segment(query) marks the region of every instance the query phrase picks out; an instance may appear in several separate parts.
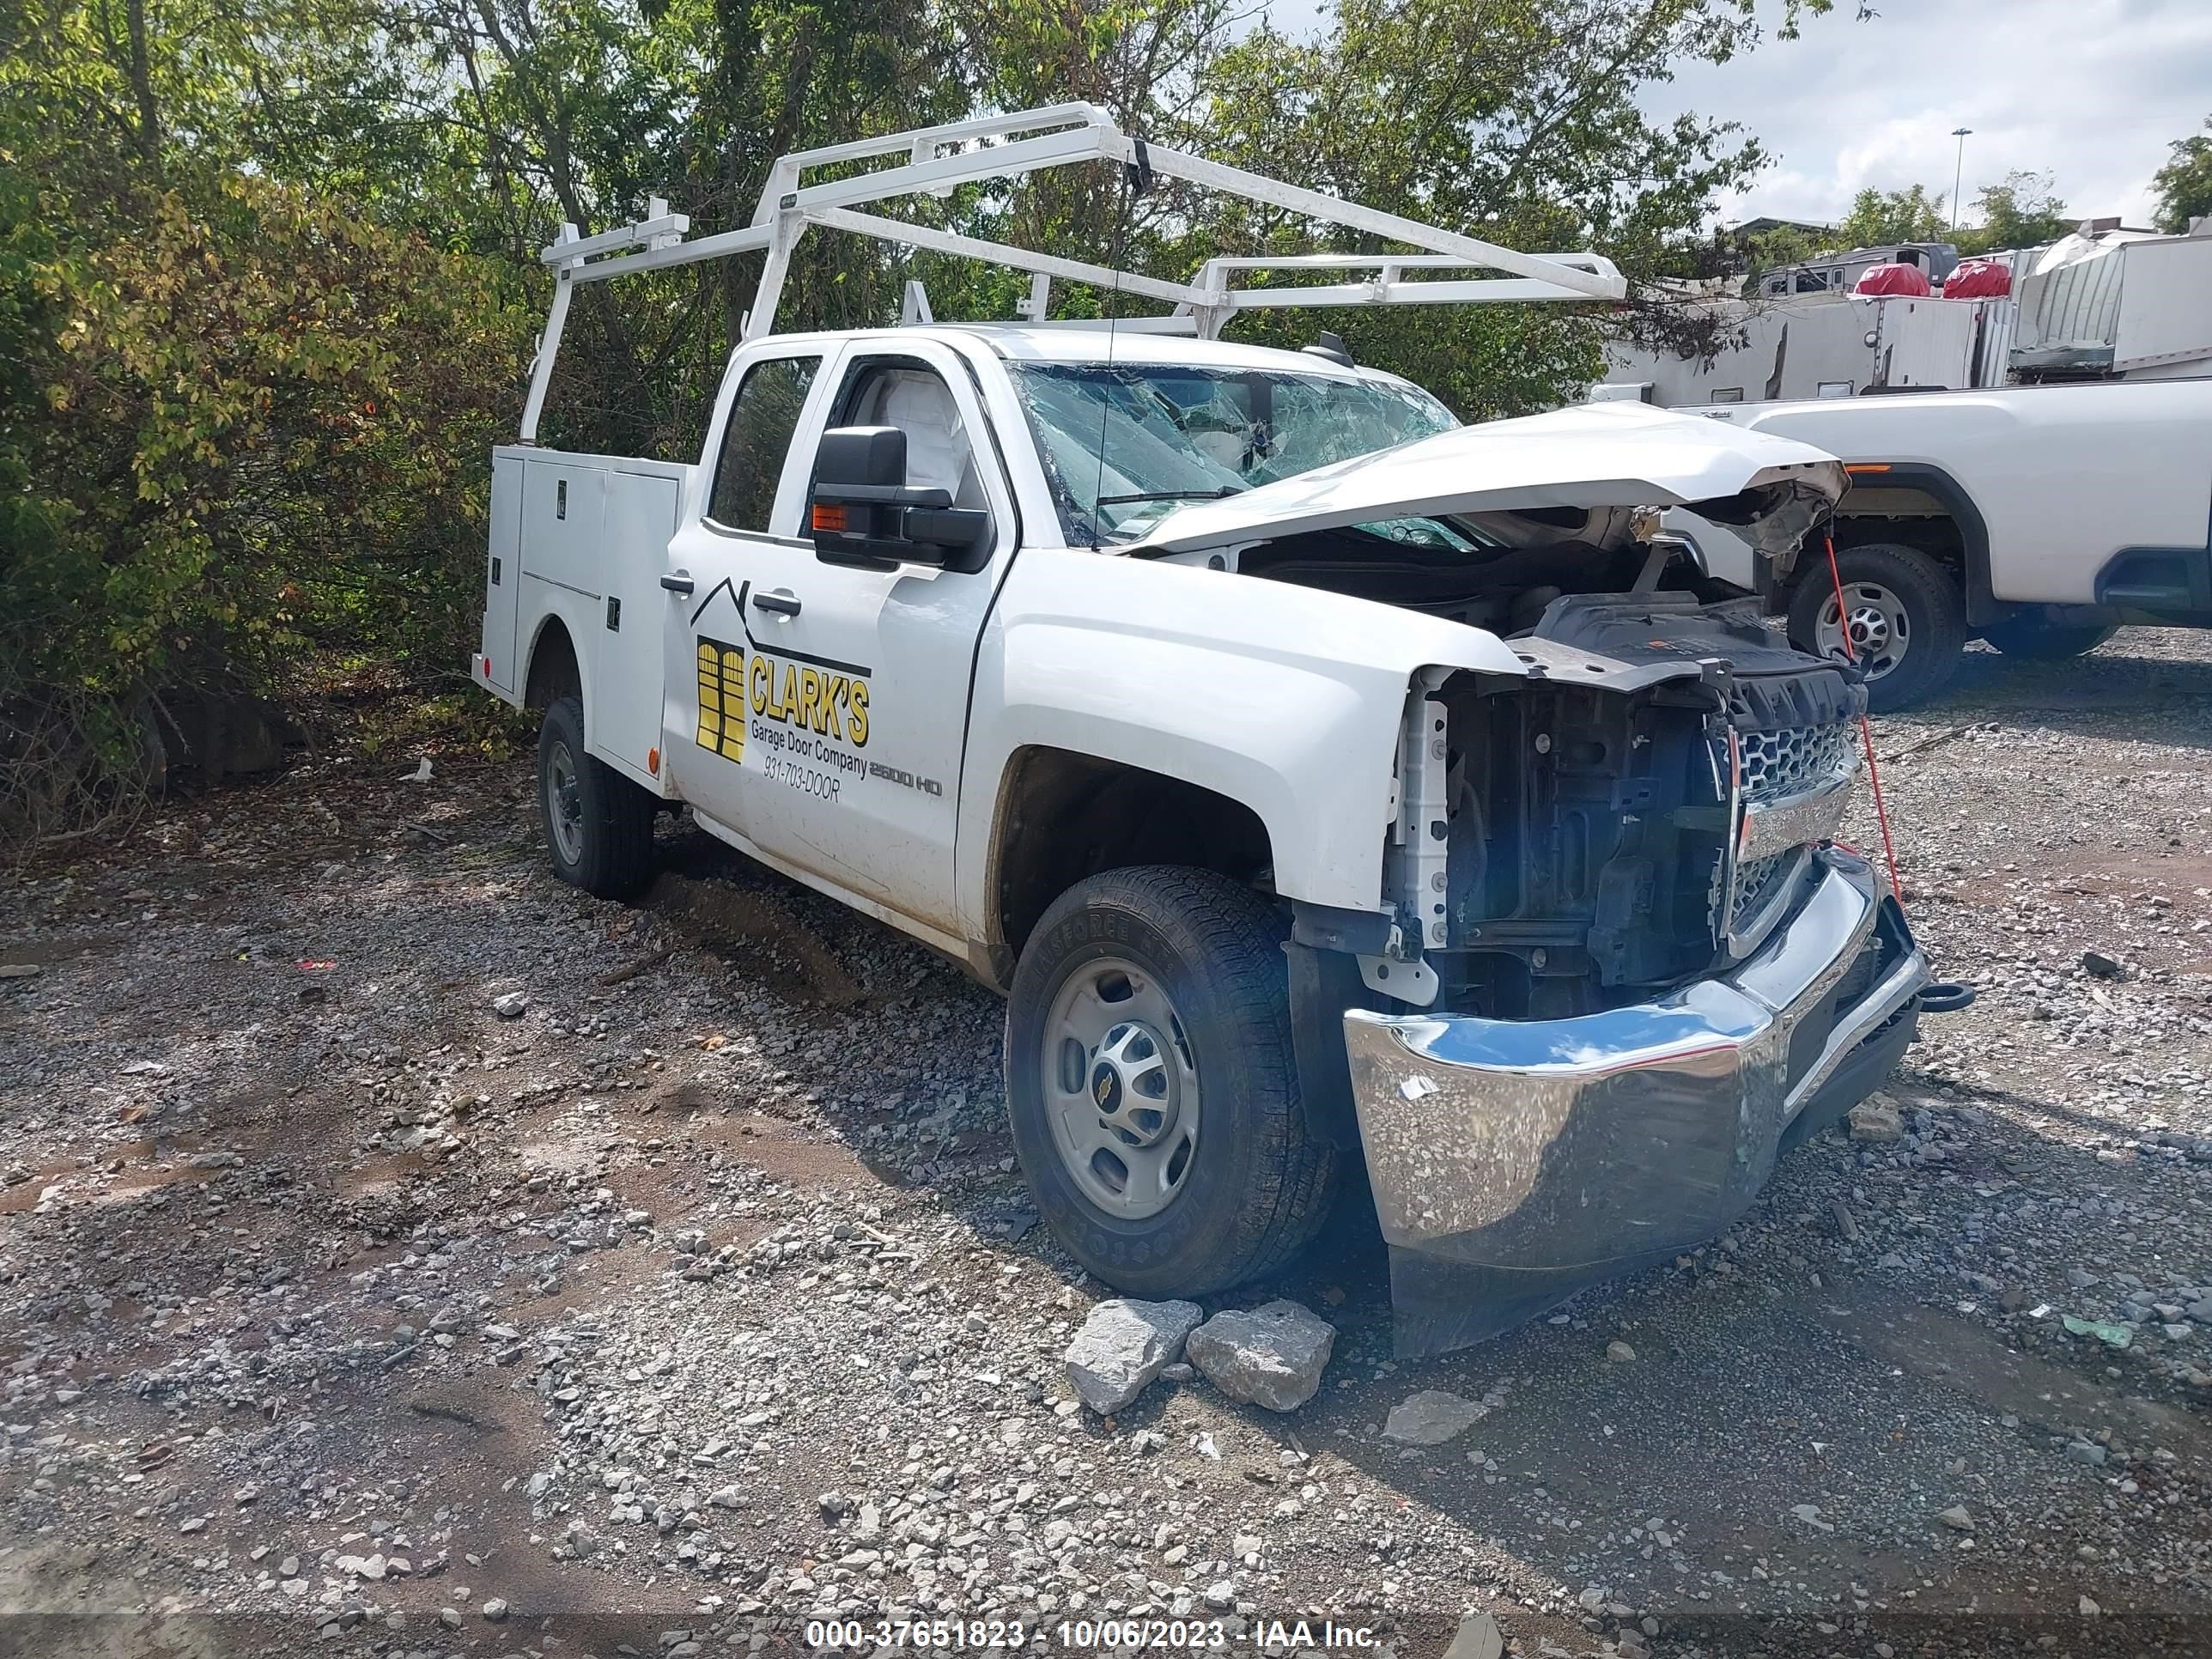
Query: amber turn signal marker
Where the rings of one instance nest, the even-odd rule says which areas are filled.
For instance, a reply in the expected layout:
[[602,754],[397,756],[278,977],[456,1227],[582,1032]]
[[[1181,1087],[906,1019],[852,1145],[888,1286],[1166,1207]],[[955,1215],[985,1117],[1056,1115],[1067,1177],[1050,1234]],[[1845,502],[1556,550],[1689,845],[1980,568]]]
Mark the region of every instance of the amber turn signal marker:
[[656,745],[648,749],[647,769],[650,775],[657,776],[659,768],[660,752]]
[[815,504],[811,510],[811,526],[817,531],[844,532],[848,527],[846,509],[842,506]]
[[1870,473],[1883,473],[1891,470],[1891,464],[1846,464],[1845,471],[1850,474]]

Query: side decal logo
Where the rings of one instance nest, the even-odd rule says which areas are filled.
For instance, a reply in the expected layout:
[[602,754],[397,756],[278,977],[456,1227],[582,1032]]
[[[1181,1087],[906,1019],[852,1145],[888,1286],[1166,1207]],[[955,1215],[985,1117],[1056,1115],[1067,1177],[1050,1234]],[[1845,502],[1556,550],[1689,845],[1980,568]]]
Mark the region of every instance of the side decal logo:
[[837,805],[847,781],[865,777],[880,778],[937,798],[943,796],[942,783],[869,758],[864,753],[872,732],[871,670],[867,666],[817,656],[782,646],[766,647],[754,636],[744,610],[750,583],[734,587],[726,578],[692,613],[695,629],[708,603],[726,595],[732,603],[743,644],[696,633],[697,690],[697,746],[742,766],[750,740],[760,776]]
[[731,760],[742,763],[744,750],[746,656],[741,647],[702,635],[696,637],[698,684],[697,741],[700,746]]

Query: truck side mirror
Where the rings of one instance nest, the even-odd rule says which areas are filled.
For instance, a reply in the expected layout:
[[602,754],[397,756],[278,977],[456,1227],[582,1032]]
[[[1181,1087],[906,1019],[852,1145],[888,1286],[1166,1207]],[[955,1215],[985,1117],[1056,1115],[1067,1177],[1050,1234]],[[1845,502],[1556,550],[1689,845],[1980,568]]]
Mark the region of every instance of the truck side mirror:
[[988,562],[990,515],[983,510],[955,508],[950,490],[906,485],[907,434],[895,426],[838,428],[825,430],[817,450],[807,523],[819,560],[872,569],[890,569],[902,562],[923,563],[973,573]]

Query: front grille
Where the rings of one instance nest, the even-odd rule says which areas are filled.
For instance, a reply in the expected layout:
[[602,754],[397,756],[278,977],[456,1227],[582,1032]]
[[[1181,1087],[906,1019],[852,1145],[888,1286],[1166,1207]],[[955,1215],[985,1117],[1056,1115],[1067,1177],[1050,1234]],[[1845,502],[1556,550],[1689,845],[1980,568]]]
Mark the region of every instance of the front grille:
[[1740,932],[1746,922],[1757,917],[1802,860],[1802,848],[1746,862],[1739,870],[1735,895],[1729,920],[1729,931],[1732,935]]
[[[1737,732],[1741,795],[1747,806],[1763,806],[1782,802],[1851,773],[1858,763],[1852,724],[1836,721]],[[1733,943],[1737,955],[1749,951],[1771,926],[1780,890],[1802,868],[1804,848],[1800,847],[1746,860],[1737,870],[1732,902],[1723,900],[1724,860],[1717,862],[1709,909],[1717,939]]]
[[1838,723],[1739,732],[1742,794],[1747,802],[1760,804],[1802,793],[1852,769],[1857,760],[1853,732],[1849,723]]

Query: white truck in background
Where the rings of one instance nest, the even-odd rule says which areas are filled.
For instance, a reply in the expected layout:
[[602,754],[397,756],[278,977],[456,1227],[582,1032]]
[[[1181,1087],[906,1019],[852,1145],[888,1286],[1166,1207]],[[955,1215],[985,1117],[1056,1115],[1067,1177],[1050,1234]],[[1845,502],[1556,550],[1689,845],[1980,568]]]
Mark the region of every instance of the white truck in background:
[[1839,457],[1853,484],[1830,525],[1838,567],[1834,575],[1819,548],[1778,568],[1729,526],[1672,514],[1669,526],[1690,538],[1713,577],[1761,594],[1801,650],[1860,665],[1875,711],[1910,707],[1935,695],[1950,678],[1969,640],[1982,639],[2003,653],[2045,661],[2092,651],[2124,624],[2212,628],[2212,379],[2071,384],[1710,407],[1698,412],[1740,430],[1791,437]]
[[[1606,1275],[1668,1257],[1734,1221],[1790,1146],[1837,1118],[1883,1079],[1940,995],[1895,900],[1863,858],[1833,842],[1854,779],[1859,679],[1703,602],[1696,566],[1657,526],[1668,507],[1733,526],[1778,569],[1844,491],[1841,464],[1800,441],[1626,405],[1463,428],[1427,393],[1327,348],[1292,353],[1222,343],[1221,326],[1244,305],[1455,302],[1618,295],[1620,276],[1594,256],[1530,257],[1139,143],[1078,104],[783,158],[751,228],[685,242],[673,215],[546,250],[559,283],[524,423],[532,440],[568,295],[578,283],[741,250],[768,264],[696,466],[508,446],[496,451],[480,684],[542,714],[538,789],[555,871],[595,894],[631,893],[650,878],[655,817],[679,806],[744,854],[925,941],[1008,996],[1006,1084],[1013,1142],[1039,1212],[1078,1262],[1133,1295],[1196,1296],[1275,1270],[1316,1231],[1345,1170],[1361,1160],[1391,1257],[1401,1350],[1426,1352],[1494,1334]],[[1109,270],[854,212],[853,203],[1086,160],[1182,178],[1412,246],[1415,254],[1212,261],[1188,284]],[[952,325],[778,337],[770,331],[783,268],[809,226],[848,230],[1165,301],[1177,312],[1111,326]],[[1281,263],[1344,270],[1342,286],[1243,289],[1240,274]],[[883,158],[890,167],[810,183],[819,166]],[[1405,274],[1455,266],[1508,272],[1478,281]]]

